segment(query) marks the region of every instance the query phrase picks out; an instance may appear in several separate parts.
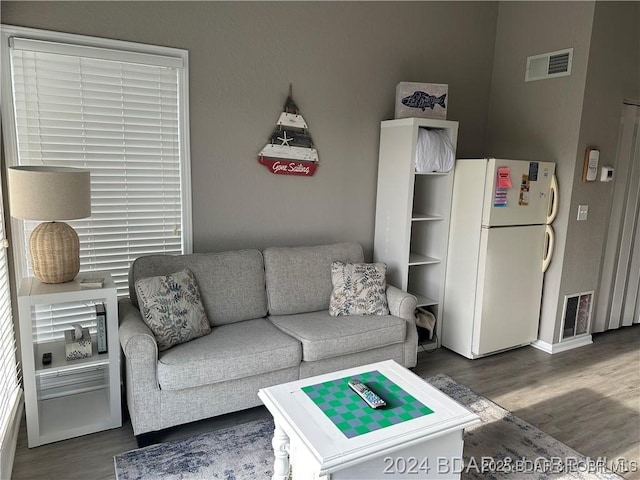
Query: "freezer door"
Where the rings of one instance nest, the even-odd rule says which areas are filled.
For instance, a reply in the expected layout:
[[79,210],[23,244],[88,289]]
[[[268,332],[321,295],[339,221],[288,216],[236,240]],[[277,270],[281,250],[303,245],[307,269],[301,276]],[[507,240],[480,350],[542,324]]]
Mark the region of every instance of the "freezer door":
[[529,343],[537,339],[541,299],[543,276],[541,265],[544,245],[545,225],[487,228],[482,228],[476,300],[474,312],[472,354],[477,356]]
[[495,159],[491,158],[488,162],[486,175],[482,225],[490,227],[496,226],[546,224],[549,210],[551,180],[555,170],[555,164],[550,162],[531,162],[527,161]]

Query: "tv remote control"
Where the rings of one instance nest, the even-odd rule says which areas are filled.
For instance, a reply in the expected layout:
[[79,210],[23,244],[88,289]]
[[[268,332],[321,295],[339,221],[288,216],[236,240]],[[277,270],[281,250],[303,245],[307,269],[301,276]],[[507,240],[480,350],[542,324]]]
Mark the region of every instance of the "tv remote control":
[[363,383],[357,380],[350,380],[348,383],[349,387],[363,399],[371,408],[375,409],[380,408],[386,406],[386,402],[370,389]]

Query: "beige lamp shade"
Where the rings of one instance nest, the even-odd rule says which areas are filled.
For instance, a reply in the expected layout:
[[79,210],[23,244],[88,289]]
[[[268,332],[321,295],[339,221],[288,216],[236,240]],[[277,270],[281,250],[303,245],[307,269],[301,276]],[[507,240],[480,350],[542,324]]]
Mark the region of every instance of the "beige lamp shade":
[[31,220],[50,221],[67,220],[85,218],[91,215],[90,170],[64,167],[26,166],[18,166],[8,168],[9,201],[11,216],[17,218]]
[[80,269],[78,235],[68,224],[58,221],[83,218],[91,216],[90,171],[65,167],[21,166],[8,168],[9,201],[11,216],[22,219],[48,221],[39,225],[32,231],[29,241],[29,247],[34,275],[43,283],[63,283],[74,279]]

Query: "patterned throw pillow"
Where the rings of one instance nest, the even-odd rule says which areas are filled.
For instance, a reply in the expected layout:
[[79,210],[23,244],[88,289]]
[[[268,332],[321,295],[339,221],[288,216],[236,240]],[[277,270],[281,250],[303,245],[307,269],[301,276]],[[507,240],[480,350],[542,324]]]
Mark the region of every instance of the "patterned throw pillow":
[[382,263],[367,264],[361,263],[348,263],[333,261],[331,267],[331,273],[333,288],[330,300],[329,312],[331,316],[352,315],[385,315],[389,314],[386,292],[386,265]]
[[143,278],[136,281],[135,286],[143,319],[153,333],[160,351],[210,333],[211,328],[203,307],[198,287],[193,273],[186,269],[169,275]]

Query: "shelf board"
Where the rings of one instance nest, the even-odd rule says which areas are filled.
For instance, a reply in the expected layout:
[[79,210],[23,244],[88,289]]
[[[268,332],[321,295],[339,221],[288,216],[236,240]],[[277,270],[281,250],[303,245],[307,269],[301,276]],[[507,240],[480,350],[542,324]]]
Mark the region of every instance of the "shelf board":
[[[97,342],[92,336],[92,340],[93,355],[90,357],[68,361],[66,360],[65,345],[64,341],[58,341],[34,344],[35,366],[35,375],[47,375],[62,372],[101,366],[109,364],[109,353],[97,354]],[[42,365],[42,354],[47,352],[52,353],[52,363],[49,365]]]
[[438,347],[437,341],[435,339],[431,340],[427,340],[418,344],[419,346],[419,351],[421,348],[423,352],[424,351],[428,352],[436,350]]
[[444,220],[443,216],[426,214],[414,213],[411,220],[414,222],[419,221],[439,221]]
[[450,174],[452,172],[450,171],[448,172],[415,172],[416,177],[417,176],[419,175],[426,176],[446,176]]
[[424,295],[409,291],[408,293],[409,293],[415,296],[417,300],[417,307],[424,307],[429,306],[438,305],[439,302],[436,300],[431,298]]
[[[19,296],[28,297],[31,305],[43,305],[79,301],[84,301],[107,300],[116,294],[116,288],[111,276],[103,272],[97,272],[93,273],[79,273],[73,281],[57,284],[44,284],[32,277],[24,278],[21,283],[19,291]],[[103,288],[97,288],[85,289],[80,287],[80,281],[86,277],[95,277],[100,276],[105,278],[105,283]]]
[[48,443],[100,431],[105,429],[118,427],[117,422],[112,421],[109,400],[109,388],[79,394],[60,397],[39,402],[39,412],[40,440],[39,444]]
[[441,263],[441,260],[421,254],[414,252],[410,252],[408,266],[418,265],[422,265],[435,264]]

